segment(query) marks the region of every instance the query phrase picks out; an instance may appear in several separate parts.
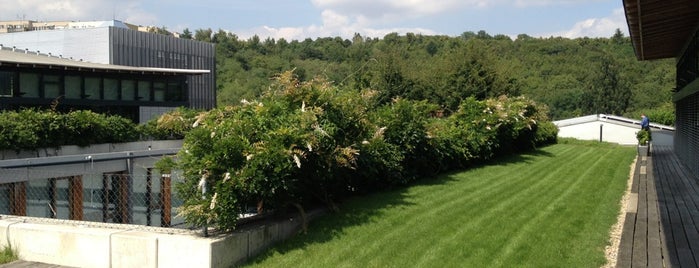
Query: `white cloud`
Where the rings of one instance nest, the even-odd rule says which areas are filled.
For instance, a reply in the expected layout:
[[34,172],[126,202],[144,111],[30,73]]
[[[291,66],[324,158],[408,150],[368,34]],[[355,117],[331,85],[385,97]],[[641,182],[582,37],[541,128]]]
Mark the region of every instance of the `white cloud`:
[[616,29],[619,29],[628,36],[628,31],[623,8],[619,8],[614,10],[612,14],[606,17],[600,18],[589,18],[576,23],[568,30],[558,32],[538,35],[543,37],[556,36],[560,36],[570,38],[585,37],[610,37],[615,33]]
[[595,2],[601,2],[605,0],[506,0],[501,2],[510,2],[507,4],[513,4],[518,7],[523,7],[544,6],[564,5],[573,4],[577,4]]
[[493,8],[503,6],[513,6],[522,8],[529,7],[537,7],[563,5],[597,2],[601,2],[606,0],[443,0],[439,1],[429,0],[310,0],[316,7],[326,10],[331,10],[336,13],[351,17],[364,17],[372,21],[378,21],[403,20],[461,10]]
[[350,17],[357,18],[361,17],[368,21],[381,22],[389,21],[399,19],[408,19],[437,14],[456,9],[471,7],[484,7],[489,5],[493,1],[483,0],[444,0],[440,1],[428,0],[310,0],[315,6],[326,11],[330,11]]
[[[259,27],[242,31],[236,31],[241,38],[248,38],[255,34],[262,38],[271,37],[276,39],[283,38],[287,40],[302,40],[306,38],[327,37],[332,37],[339,36],[343,38],[349,39],[353,37],[355,33],[359,33],[365,37],[382,37],[389,33],[396,32],[400,34],[404,34],[410,32],[428,35],[437,34],[433,30],[422,28],[397,27],[377,28],[371,27],[376,23],[376,19],[370,14],[350,14],[337,12],[333,9],[324,9],[321,13],[322,24],[302,27],[286,27],[276,28],[267,26]],[[315,2],[324,2],[324,4],[348,4],[339,0],[312,0]],[[370,2],[365,0],[359,0],[353,3]],[[406,2],[422,2],[417,0]],[[384,14],[383,18],[390,15]]]
[[151,13],[144,11],[137,0],[124,0],[120,1],[112,0],[55,0],[51,1],[41,0],[7,0],[3,2],[3,7],[13,7],[0,9],[0,20],[12,20],[19,19],[44,21],[45,20],[61,20],[80,21],[117,19],[131,23],[140,24],[152,24],[157,22],[157,17]]
[[438,34],[435,31],[423,28],[403,28],[399,27],[385,28],[376,28],[365,26],[358,22],[352,23],[349,20],[344,23],[333,22],[320,25],[312,25],[304,27],[282,27],[278,28],[266,26],[239,31],[234,31],[240,38],[245,39],[249,38],[255,34],[262,39],[269,37],[276,39],[283,38],[287,40],[302,40],[307,38],[328,37],[334,37],[338,36],[344,39],[351,39],[355,33],[359,33],[364,37],[377,37],[381,38],[390,33],[395,32],[400,34],[404,34],[409,32],[430,35]]

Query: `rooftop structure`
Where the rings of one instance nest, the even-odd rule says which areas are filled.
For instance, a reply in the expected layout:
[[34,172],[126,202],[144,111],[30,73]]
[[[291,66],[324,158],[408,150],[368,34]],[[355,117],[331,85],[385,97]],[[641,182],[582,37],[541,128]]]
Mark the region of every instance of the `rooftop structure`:
[[[83,28],[67,28],[48,31],[31,31],[0,34],[0,46],[25,53],[8,54],[5,50],[2,60],[6,63],[0,69],[12,72],[2,74],[6,84],[16,80],[14,93],[9,93],[9,84],[3,87],[5,97],[0,99],[0,109],[14,109],[24,107],[45,106],[57,97],[63,97],[63,103],[101,112],[103,107],[112,107],[109,111],[124,115],[137,122],[145,122],[158,115],[180,106],[198,109],[210,109],[216,106],[215,65],[215,52],[213,44],[158,34],[141,32],[117,25],[95,25]],[[28,91],[20,88],[21,84],[28,85],[28,80],[37,81],[36,88]],[[30,54],[49,55],[58,57],[31,57]],[[57,60],[61,69],[54,66]],[[63,87],[54,89],[54,84]],[[95,101],[107,101],[102,104]]]
[[13,21],[0,21],[0,34],[5,33],[9,33],[33,31],[52,30],[77,29],[107,27],[116,27],[148,32],[149,27],[138,26],[120,21],[116,20],[100,21],[45,21],[23,20],[15,20]]

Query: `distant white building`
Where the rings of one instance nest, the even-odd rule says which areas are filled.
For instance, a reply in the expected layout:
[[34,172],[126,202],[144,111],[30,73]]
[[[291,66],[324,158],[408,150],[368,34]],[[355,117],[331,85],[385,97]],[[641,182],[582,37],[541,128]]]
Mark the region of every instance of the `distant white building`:
[[[573,138],[584,140],[598,140],[625,145],[637,145],[636,134],[640,129],[640,120],[636,120],[617,116],[598,114],[556,121],[553,122],[559,129],[558,137]],[[674,134],[674,127],[651,123],[651,128],[654,145],[665,145],[672,146]]]

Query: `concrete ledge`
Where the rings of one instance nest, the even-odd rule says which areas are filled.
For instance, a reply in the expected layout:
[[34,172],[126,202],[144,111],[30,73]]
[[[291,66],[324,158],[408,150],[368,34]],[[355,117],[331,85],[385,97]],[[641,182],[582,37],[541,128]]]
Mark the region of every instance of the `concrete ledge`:
[[[255,225],[246,229],[210,237],[202,237],[192,231],[168,229],[129,225],[104,224],[62,220],[53,220],[0,215],[0,247],[10,244],[17,249],[22,260],[77,267],[229,267],[240,264],[260,253],[274,244],[295,235],[301,227],[302,222],[299,216]],[[324,213],[321,209],[308,214],[309,221]]]
[[109,239],[111,234],[120,230],[100,228],[83,228],[72,226],[66,226],[53,224],[35,223],[7,220],[0,220],[0,231],[3,235],[1,243],[4,247],[9,242],[20,254],[20,259],[75,267],[109,267],[110,259]]

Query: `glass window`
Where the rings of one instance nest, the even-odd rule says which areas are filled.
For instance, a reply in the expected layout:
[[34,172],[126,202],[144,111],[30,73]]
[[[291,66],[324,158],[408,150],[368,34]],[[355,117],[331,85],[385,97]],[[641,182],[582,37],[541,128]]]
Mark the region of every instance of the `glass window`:
[[44,91],[44,98],[50,99],[54,99],[59,97],[61,95],[60,90],[60,77],[57,75],[44,75],[43,77]]
[[165,97],[166,83],[162,82],[155,82],[153,83],[154,93],[154,101],[156,101],[161,102],[165,100]]
[[121,99],[131,101],[135,100],[135,94],[136,84],[134,80],[122,80],[121,85]]
[[22,97],[31,98],[39,98],[39,75],[34,73],[20,73],[20,93]]
[[182,84],[178,82],[168,82],[167,87],[167,91],[166,100],[169,101],[184,101],[182,86]]
[[107,100],[118,100],[119,96],[119,89],[118,80],[114,79],[106,78],[104,80],[104,99]]
[[86,77],[85,80],[85,93],[84,97],[85,99],[98,100],[100,99],[100,86],[101,79],[97,77]]
[[14,76],[15,72],[10,72],[0,71],[0,96],[12,96],[13,94],[16,81],[14,81],[15,77]]
[[82,82],[81,77],[77,76],[65,76],[64,79],[64,83],[65,95],[66,99],[80,99],[81,97],[81,86]]
[[150,95],[151,89],[151,83],[148,81],[139,81],[138,84],[138,99],[142,101],[150,101],[151,99],[151,93]]

